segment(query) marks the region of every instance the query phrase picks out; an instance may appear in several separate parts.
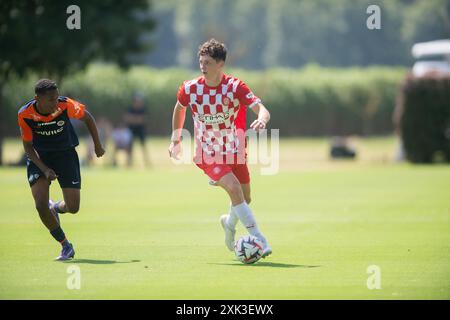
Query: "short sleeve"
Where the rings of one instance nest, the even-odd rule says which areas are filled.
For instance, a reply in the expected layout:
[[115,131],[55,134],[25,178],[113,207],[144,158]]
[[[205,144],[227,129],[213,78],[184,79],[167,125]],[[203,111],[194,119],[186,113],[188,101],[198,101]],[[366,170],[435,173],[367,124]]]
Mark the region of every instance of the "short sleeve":
[[33,138],[32,133],[32,131],[28,124],[26,123],[20,114],[19,114],[18,118],[18,122],[21,134],[21,137],[23,141],[31,142]]
[[69,98],[67,98],[67,113],[69,117],[69,118],[76,119],[80,119],[84,117],[85,113],[85,105],[79,102]]
[[240,103],[241,104],[249,107],[250,108],[254,107],[256,105],[262,101],[256,96],[253,93],[244,82],[240,81],[237,87],[236,92],[237,97]]
[[186,93],[185,86],[184,82],[179,88],[177,94],[177,99],[180,104],[184,107],[187,107],[189,103],[189,97]]

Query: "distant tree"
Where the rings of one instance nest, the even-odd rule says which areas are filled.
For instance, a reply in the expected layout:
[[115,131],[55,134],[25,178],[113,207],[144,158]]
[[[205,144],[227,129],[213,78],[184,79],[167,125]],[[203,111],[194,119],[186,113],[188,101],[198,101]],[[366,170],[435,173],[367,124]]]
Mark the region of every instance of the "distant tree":
[[[155,16],[165,27],[158,30],[158,46],[147,61],[156,66],[178,66],[196,68],[195,53],[199,44],[211,36],[227,43],[230,54],[226,65],[254,69],[260,69],[280,66],[287,67],[300,67],[309,63],[315,63],[327,66],[364,66],[376,64],[408,66],[412,64],[411,47],[415,42],[432,40],[450,37],[450,0],[341,0],[337,1],[325,0],[167,0],[155,2]],[[381,29],[369,30],[366,25],[368,15],[366,11],[370,5],[380,6],[381,20]]]
[[[79,1],[69,0],[1,0],[0,5],[0,114],[3,110],[3,91],[5,84],[11,76],[22,77],[31,72],[37,73],[41,77],[51,77],[60,82],[69,72],[81,70],[94,60],[103,60],[116,63],[122,67],[126,67],[128,63],[127,57],[131,54],[149,50],[150,43],[143,43],[141,36],[153,30],[155,25],[150,15],[150,1],[146,0],[104,0],[100,1],[84,0]],[[2,143],[4,132],[3,117],[0,117],[0,165],[2,157]],[[80,29],[69,29],[67,23],[74,24],[75,18],[79,18]],[[76,17],[77,10],[67,11],[72,4],[78,6],[80,15]]]
[[[403,37],[408,41],[426,41],[446,38],[450,38],[450,0],[431,0],[425,1],[415,0],[413,4],[406,5],[404,10],[402,11],[404,15],[403,20],[404,22],[401,31]],[[434,34],[436,38],[430,40],[430,34]],[[434,17],[431,20],[430,17]]]

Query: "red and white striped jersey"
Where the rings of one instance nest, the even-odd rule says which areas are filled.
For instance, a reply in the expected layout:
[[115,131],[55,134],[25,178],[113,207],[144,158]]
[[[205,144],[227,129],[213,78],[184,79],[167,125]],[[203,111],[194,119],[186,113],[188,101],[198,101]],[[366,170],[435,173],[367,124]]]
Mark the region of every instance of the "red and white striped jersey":
[[[195,140],[197,145],[196,154],[198,156],[200,152],[210,156],[219,155],[226,155],[239,152],[239,146],[244,144],[243,138],[241,133],[245,132],[246,122],[246,114],[247,107],[251,108],[257,105],[261,100],[254,95],[244,82],[237,78],[229,76],[224,74],[219,85],[215,87],[211,87],[206,84],[204,76],[185,82],[180,86],[177,96],[178,102],[185,107],[189,106],[191,110],[194,123],[194,128]],[[241,129],[239,135],[236,129]]]

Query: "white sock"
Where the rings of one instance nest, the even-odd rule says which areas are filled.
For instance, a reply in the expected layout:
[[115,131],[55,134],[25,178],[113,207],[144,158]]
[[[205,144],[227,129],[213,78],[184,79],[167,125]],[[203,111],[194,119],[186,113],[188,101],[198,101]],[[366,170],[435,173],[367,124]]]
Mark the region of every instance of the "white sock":
[[232,208],[234,212],[246,228],[250,234],[256,237],[262,241],[266,246],[267,242],[267,241],[258,228],[256,221],[252,212],[250,208],[246,202],[244,200],[244,202],[240,204],[233,207]]
[[235,212],[234,213],[233,207],[230,203],[230,209],[226,223],[230,228],[235,229],[238,221],[239,221],[239,219]]

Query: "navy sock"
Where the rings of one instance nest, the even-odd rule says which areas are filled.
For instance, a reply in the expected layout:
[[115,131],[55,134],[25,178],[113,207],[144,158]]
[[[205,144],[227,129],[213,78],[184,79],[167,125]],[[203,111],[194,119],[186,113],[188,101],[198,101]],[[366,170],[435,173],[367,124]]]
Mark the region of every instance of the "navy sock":
[[63,231],[59,225],[57,228],[51,231],[50,232],[54,239],[63,245],[63,246],[69,244],[69,241],[67,240],[65,235]]

